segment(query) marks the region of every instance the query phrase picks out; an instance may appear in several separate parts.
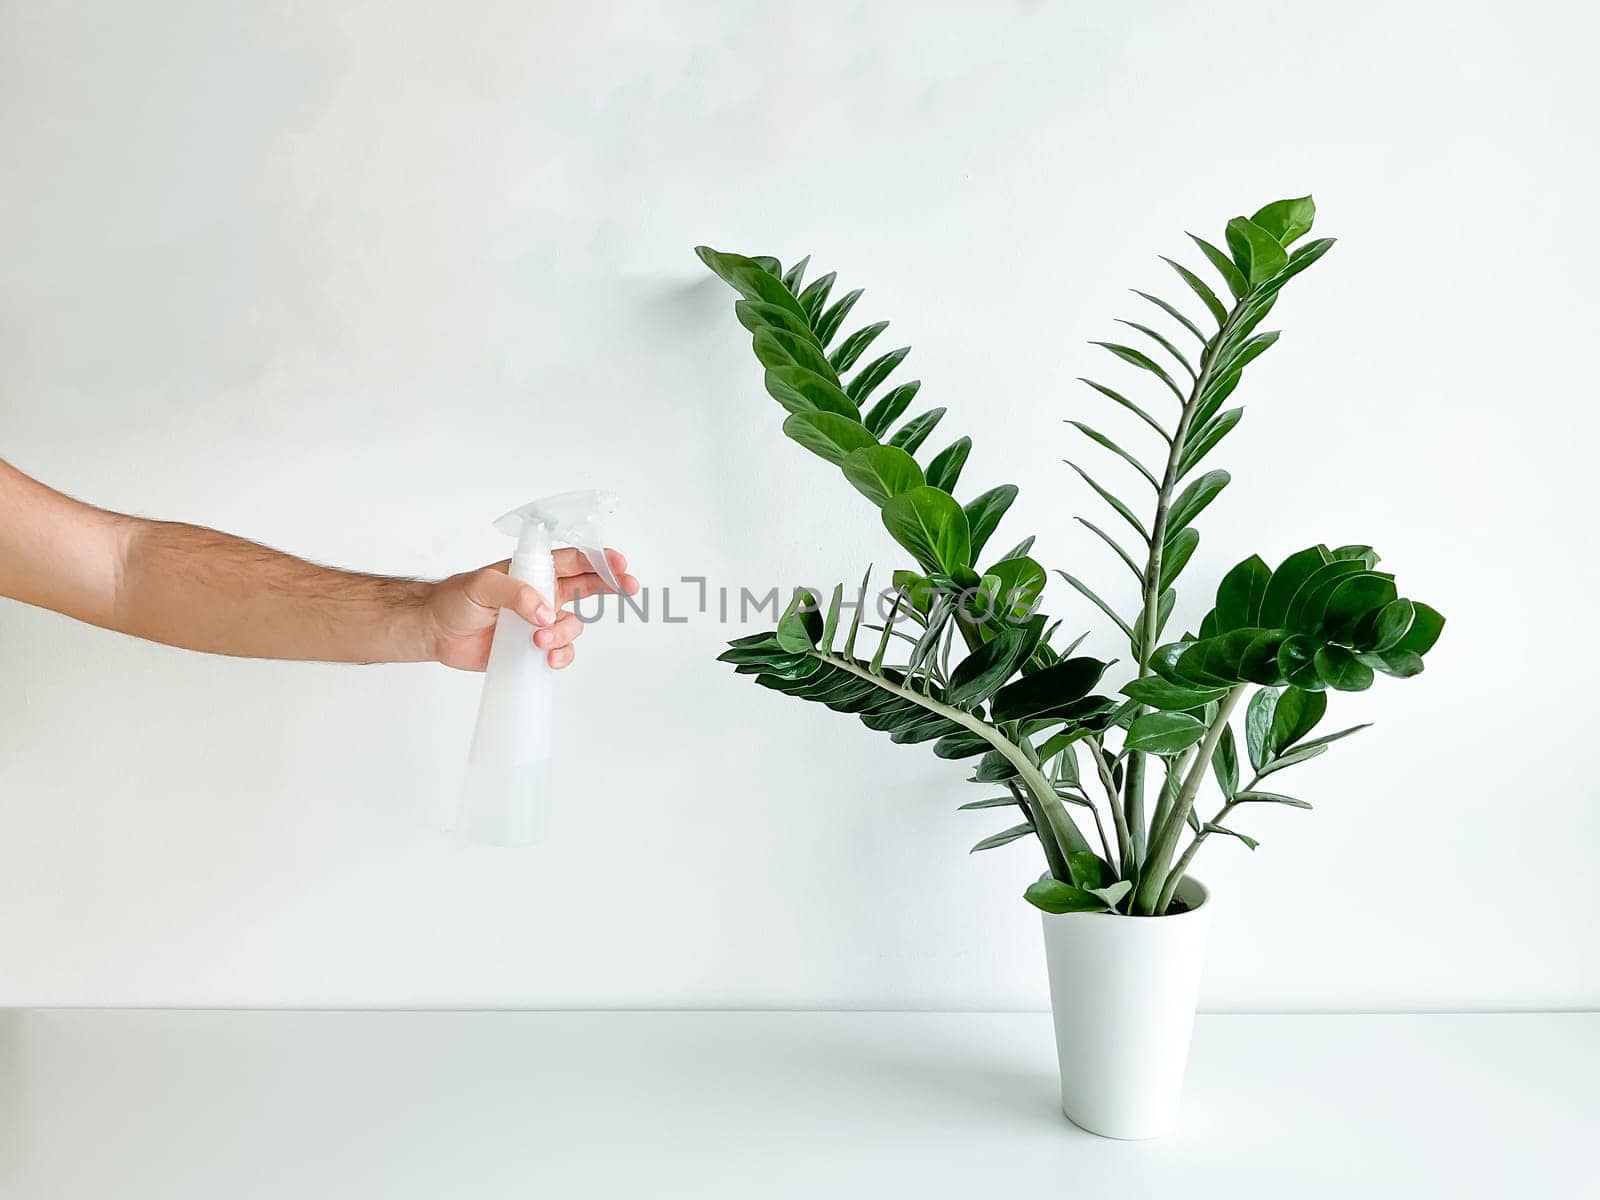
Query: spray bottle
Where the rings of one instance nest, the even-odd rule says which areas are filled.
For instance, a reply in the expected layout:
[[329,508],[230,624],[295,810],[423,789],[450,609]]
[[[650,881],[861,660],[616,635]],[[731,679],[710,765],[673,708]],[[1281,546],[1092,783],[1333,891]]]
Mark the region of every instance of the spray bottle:
[[[532,644],[533,627],[509,608],[502,608],[497,619],[469,760],[460,818],[461,831],[474,840],[505,846],[526,846],[541,840],[548,817],[548,768],[552,753],[553,675],[544,650]],[[512,578],[531,584],[554,608],[557,603],[553,542],[563,542],[580,550],[603,581],[616,591],[621,589],[605,555],[600,519],[615,512],[617,497],[607,492],[581,491],[551,496],[507,512],[493,523],[498,531],[518,539],[508,572]]]

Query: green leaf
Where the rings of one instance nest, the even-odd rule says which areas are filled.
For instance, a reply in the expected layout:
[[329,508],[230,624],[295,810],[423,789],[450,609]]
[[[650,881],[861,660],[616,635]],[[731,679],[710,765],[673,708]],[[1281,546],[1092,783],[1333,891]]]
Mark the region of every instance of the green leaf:
[[846,656],[853,656],[856,637],[860,627],[864,610],[867,604],[866,593],[871,573],[870,565],[864,573],[856,595],[851,622],[842,650]]
[[831,412],[859,423],[860,417],[857,407],[837,385],[814,372],[801,367],[791,365],[772,368],[765,371],[764,382],[768,393],[791,413]]
[[1269,331],[1252,337],[1229,352],[1216,369],[1221,374],[1225,374],[1228,378],[1235,379],[1247,365],[1276,343],[1280,335],[1275,331]]
[[1285,751],[1306,736],[1324,716],[1327,706],[1326,693],[1319,691],[1308,691],[1292,686],[1287,688],[1278,696],[1273,713],[1264,758],[1269,759]]
[[1200,237],[1190,233],[1191,237],[1222,276],[1230,291],[1236,298],[1243,297],[1250,287],[1244,275],[1223,251]]
[[1325,636],[1337,641],[1347,643],[1351,642],[1360,623],[1370,615],[1375,619],[1382,609],[1398,598],[1393,580],[1376,573],[1365,573],[1352,576],[1339,582],[1331,591],[1322,615],[1322,627]]
[[900,347],[881,356],[862,368],[846,387],[847,394],[857,403],[864,403],[871,394],[900,364],[910,352],[910,347]]
[[1154,712],[1135,719],[1129,728],[1124,744],[1126,749],[1143,751],[1158,754],[1175,754],[1199,742],[1205,736],[1206,726],[1194,717],[1182,712]]
[[1071,425],[1095,442],[1119,457],[1141,475],[1153,489],[1160,490],[1160,482],[1141,462],[1111,439],[1083,422],[1069,419],[1065,422]]
[[988,594],[986,607],[990,613],[1003,619],[1014,619],[1020,616],[1030,616],[1047,581],[1045,569],[1028,556],[997,561],[984,572],[986,579],[992,580],[992,591]]
[[1342,691],[1362,691],[1370,687],[1374,679],[1373,669],[1358,660],[1352,652],[1341,646],[1329,644],[1323,646],[1315,652],[1314,663],[1317,673],[1329,686]]
[[825,653],[832,653],[843,600],[843,585],[838,583],[832,593],[819,644]]
[[869,445],[852,451],[844,457],[841,465],[846,478],[863,494],[880,507],[894,497],[924,484],[923,473],[913,458],[903,450],[895,446]]
[[805,270],[810,260],[810,256],[806,255],[795,263],[782,277],[782,281],[787,289],[792,293],[797,292],[804,277]]
[[1095,480],[1079,466],[1069,460],[1064,460],[1085,482],[1133,528],[1137,531],[1143,540],[1148,544],[1150,540],[1150,534],[1129,507]]
[[1252,288],[1274,277],[1288,265],[1288,256],[1273,235],[1246,218],[1238,217],[1230,221],[1226,228],[1226,240],[1239,268],[1246,276]]
[[1192,380],[1197,378],[1197,373],[1185,355],[1167,338],[1157,330],[1143,324],[1129,320],[1118,318],[1118,322],[1145,335],[1164,350],[1181,365]]
[[946,408],[938,407],[921,414],[901,427],[890,440],[890,444],[898,446],[910,453],[915,453],[945,414]]
[[783,432],[792,439],[835,465],[842,465],[846,456],[857,449],[875,445],[875,439],[860,423],[829,411],[792,414],[783,423]]
[[929,485],[944,491],[953,493],[972,446],[971,438],[963,436],[937,454],[930,463],[927,477]]
[[813,340],[769,327],[760,330],[752,336],[752,346],[759,361],[767,368],[799,366],[831,381],[837,378],[827,360]]
[[705,264],[746,299],[770,303],[789,310],[795,315],[804,319],[807,315],[799,302],[776,276],[765,270],[757,261],[738,254],[716,251],[706,246],[696,247],[696,252]]
[[972,847],[970,853],[991,849],[1008,843],[1033,833],[1034,829],[1031,821],[1013,826],[1001,832],[982,839]]
[[913,380],[896,387],[879,399],[868,412],[863,420],[866,426],[876,437],[881,437],[906,409],[920,388],[920,381]]
[[[965,803],[958,806],[958,811],[979,810],[1014,806],[1018,803],[1015,797],[1010,795],[1003,795]],[[976,739],[986,745],[983,739]],[[970,737],[975,737],[975,735],[966,735]]]
[[1015,485],[1005,484],[985,492],[967,504],[964,510],[968,520],[973,559],[977,559],[1001,519],[1016,498],[1018,491]]
[[1201,476],[1188,485],[1173,503],[1169,512],[1166,536],[1169,540],[1177,533],[1189,525],[1216,497],[1232,478],[1225,470],[1214,470]]
[[1252,768],[1258,771],[1271,759],[1273,751],[1272,727],[1276,717],[1277,691],[1271,688],[1262,688],[1253,695],[1247,707],[1245,724],[1247,752]]
[[1280,804],[1300,809],[1309,810],[1313,807],[1310,803],[1284,794],[1262,791],[1250,790],[1236,793],[1232,798],[1233,803],[1269,803]]
[[1270,235],[1282,246],[1286,247],[1312,229],[1315,216],[1315,206],[1312,196],[1308,195],[1303,197],[1279,200],[1264,206],[1251,217],[1251,221]]
[[1121,689],[1122,693],[1155,709],[1170,711],[1185,711],[1197,709],[1221,699],[1228,692],[1224,687],[1206,688],[1188,687],[1175,684],[1154,674],[1130,681]]
[[1072,885],[1088,890],[1106,887],[1117,880],[1115,874],[1106,862],[1092,851],[1077,851],[1067,856]]
[[813,338],[813,332],[803,317],[784,307],[763,301],[741,300],[735,303],[735,314],[741,325],[753,334],[764,328],[771,328],[790,333],[808,340]]
[[1092,895],[1097,897],[1104,902],[1108,910],[1114,910],[1119,902],[1131,891],[1133,886],[1132,881],[1126,880],[1121,880],[1104,887],[1084,889]]
[[1322,618],[1328,597],[1341,580],[1351,575],[1365,573],[1362,563],[1352,560],[1335,560],[1320,567],[1310,575],[1291,601],[1283,627],[1302,633],[1316,633],[1320,630]]
[[1125,635],[1131,640],[1135,637],[1133,629],[1115,611],[1112,607],[1095,592],[1080,580],[1066,572],[1058,569],[1057,573],[1071,586],[1094,604],[1122,630]]
[[1220,413],[1187,438],[1177,473],[1177,478],[1182,478],[1191,472],[1211,449],[1237,425],[1243,414],[1243,408],[1233,408]]
[[1024,899],[1046,913],[1059,914],[1078,912],[1104,912],[1110,907],[1101,897],[1055,879],[1047,877],[1039,880],[1029,886],[1024,893]]
[[1139,350],[1120,344],[1092,340],[1089,344],[1104,348],[1119,358],[1156,376],[1171,390],[1181,403],[1187,400],[1186,395],[1163,367],[1153,359]]
[[780,619],[777,629],[777,639],[782,649],[795,654],[806,654],[813,650],[822,636],[824,628],[824,619],[820,611],[820,600],[815,592],[797,588],[786,611]]
[[1256,635],[1248,644],[1240,660],[1239,667],[1241,680],[1255,683],[1265,686],[1275,686],[1283,682],[1277,659],[1278,652],[1287,635],[1282,630],[1257,630]]
[[1180,679],[1208,686],[1232,685],[1247,680],[1244,668],[1247,655],[1262,631],[1255,629],[1231,630],[1203,638],[1187,649],[1174,664],[1174,671]]
[[1171,443],[1172,437],[1160,423],[1141,407],[1114,390],[1091,379],[1080,377],[1081,381],[1134,414],[1143,421],[1167,442]]
[[1233,837],[1241,841],[1251,850],[1255,850],[1259,844],[1255,839],[1222,826],[1214,822],[1206,822],[1202,827],[1202,832],[1208,834],[1215,833]]
[[1422,657],[1412,652],[1396,649],[1383,652],[1358,652],[1355,656],[1360,663],[1396,678],[1407,678],[1421,673],[1424,668]]
[[1213,751],[1212,758],[1212,768],[1220,789],[1225,799],[1231,799],[1239,788],[1239,770],[1236,743],[1230,726],[1224,726],[1220,737]]
[[1029,535],[1020,542],[1008,552],[999,557],[1003,560],[1024,557],[1029,553],[1036,539],[1033,535]]
[[1263,778],[1285,768],[1319,756],[1327,751],[1327,746],[1320,744],[1305,744],[1274,759],[1257,773]]
[[1011,761],[997,750],[990,750],[984,754],[977,767],[972,778],[973,782],[1003,782],[1017,777],[1017,768]]
[[1093,658],[1082,657],[1068,659],[1007,684],[995,694],[990,715],[998,722],[1051,716],[1086,698],[1105,671],[1107,664]]
[[1015,673],[1031,654],[1043,629],[1044,617],[1037,617],[1027,626],[1008,626],[965,658],[952,673],[946,692],[946,701],[958,707],[969,708],[985,702]]
[[1202,332],[1188,317],[1175,307],[1166,301],[1152,294],[1133,289],[1135,294],[1161,309],[1178,322],[1203,344],[1209,340]]
[[1102,540],[1106,545],[1112,549],[1129,569],[1141,586],[1144,582],[1144,570],[1122,546],[1105,531],[1085,518],[1079,516],[1074,519],[1087,528]]
[[1313,662],[1318,646],[1317,642],[1308,636],[1296,634],[1286,639],[1280,644],[1277,654],[1277,662],[1282,675],[1293,685],[1308,691],[1321,691],[1326,687]]
[[1317,261],[1333,246],[1335,239],[1328,238],[1314,241],[1300,247],[1290,255],[1288,267],[1278,282],[1280,286],[1290,278],[1304,270]]
[[1272,574],[1265,562],[1258,556],[1252,556],[1233,567],[1222,579],[1217,592],[1215,608],[1218,633],[1250,627],[1258,627],[1262,602]]
[[1200,540],[1199,532],[1190,527],[1167,537],[1163,551],[1161,570],[1160,587],[1163,591],[1171,587],[1190,559]]
[[903,570],[895,570],[892,574],[892,584],[901,593],[912,610],[925,617],[929,614],[934,600],[938,597],[940,589],[932,580],[915,572]]
[[[863,293],[861,289],[854,289],[818,315],[815,309],[808,307],[807,312],[813,314],[813,324],[815,333],[820,345],[825,347],[830,343],[840,327]],[[831,285],[832,275],[825,277]]]
[[927,486],[919,486],[891,497],[882,507],[882,522],[897,542],[913,554],[925,569],[952,573],[958,568],[971,566],[970,532],[964,511],[949,494]]
[[1338,731],[1334,733],[1311,739],[1301,744],[1300,750],[1325,748],[1335,742],[1371,727],[1371,723],[1362,723]]
[[1206,283],[1186,267],[1172,259],[1163,257],[1163,261],[1173,268],[1203,302],[1220,326],[1226,323],[1229,312]]
[[1364,621],[1353,644],[1362,649],[1378,652],[1382,652],[1396,647],[1409,631],[1415,617],[1415,608],[1409,599],[1397,598]]
[[871,674],[878,675],[882,668],[883,661],[894,632],[894,627],[904,599],[903,594],[897,594],[892,604],[890,612],[883,625],[881,637],[869,667]]
[[1281,628],[1286,626],[1290,603],[1309,577],[1331,560],[1326,551],[1320,546],[1306,549],[1288,556],[1274,572],[1261,606],[1259,620],[1264,628]]
[[889,326],[889,321],[880,321],[856,330],[842,341],[839,346],[829,357],[830,364],[836,372],[842,374],[850,369],[875,338]]
[[[970,757],[986,753],[990,748],[990,743],[986,739],[965,729],[940,738],[934,747],[934,753],[939,757],[947,759],[957,759]],[[960,806],[964,808],[985,807],[992,807],[1005,802],[1015,803],[1015,798],[1007,796],[993,801],[982,801]]]
[[1393,649],[1410,652],[1420,656],[1425,655],[1437,641],[1446,619],[1428,605],[1413,601],[1414,619],[1410,628]]
[[[827,300],[836,276],[833,271],[817,278],[801,292],[797,298],[797,302],[808,321],[814,321]],[[828,339],[821,337],[819,332],[819,339],[824,345]],[[858,298],[861,293],[857,291],[854,295]]]

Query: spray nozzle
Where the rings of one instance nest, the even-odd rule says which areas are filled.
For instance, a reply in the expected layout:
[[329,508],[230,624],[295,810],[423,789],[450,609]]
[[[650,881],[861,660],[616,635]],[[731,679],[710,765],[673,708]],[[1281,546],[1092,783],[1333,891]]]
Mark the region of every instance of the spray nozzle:
[[601,526],[602,519],[615,513],[618,504],[616,494],[603,491],[576,491],[551,496],[526,504],[503,515],[494,522],[495,529],[509,536],[521,537],[530,525],[541,527],[549,540],[563,542],[574,547],[584,554],[594,570],[609,587],[620,594],[621,586],[606,557],[603,532]]

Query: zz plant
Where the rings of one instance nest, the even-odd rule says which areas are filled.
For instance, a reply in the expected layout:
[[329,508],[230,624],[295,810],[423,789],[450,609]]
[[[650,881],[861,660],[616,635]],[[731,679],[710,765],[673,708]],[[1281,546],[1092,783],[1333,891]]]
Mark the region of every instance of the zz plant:
[[[1229,299],[1188,266],[1166,259],[1205,310],[1195,318],[1159,295],[1135,292],[1158,311],[1161,326],[1122,320],[1146,348],[1114,341],[1094,343],[1147,376],[1163,408],[1086,379],[1097,396],[1130,412],[1150,431],[1153,455],[1137,456],[1088,423],[1069,421],[1092,447],[1121,459],[1149,490],[1139,501],[1124,499],[1075,463],[1068,463],[1132,536],[1119,539],[1087,517],[1078,519],[1113,551],[1137,584],[1137,600],[1126,616],[1070,572],[1057,573],[1103,613],[1128,641],[1132,675],[1114,696],[1096,692],[1111,664],[1055,646],[1059,626],[1038,610],[1047,572],[1030,555],[1032,536],[998,556],[984,552],[1018,490],[1006,483],[961,501],[956,497],[972,442],[965,436],[918,458],[946,410],[911,411],[921,382],[889,382],[910,351],[904,346],[866,358],[888,323],[876,321],[841,335],[862,291],[835,295],[833,272],[806,282],[807,258],[792,264],[698,247],[699,258],[741,296],[734,308],[764,369],[765,390],[788,412],[782,431],[830,464],[880,511],[882,524],[917,566],[893,572],[892,606],[861,646],[868,577],[848,605],[841,584],[827,602],[801,589],[774,630],[740,638],[720,657],[763,686],[852,714],[898,743],[930,742],[939,757],[977,760],[972,780],[1004,789],[963,809],[1016,808],[1020,822],[977,843],[977,851],[1034,835],[1049,869],[1024,895],[1045,912],[1099,911],[1156,916],[1173,910],[1175,892],[1201,846],[1217,834],[1257,843],[1230,825],[1238,809],[1251,804],[1310,805],[1268,787],[1276,773],[1317,756],[1363,724],[1314,737],[1331,691],[1365,691],[1378,675],[1417,675],[1444,622],[1436,610],[1402,596],[1370,547],[1314,545],[1272,567],[1254,555],[1225,573],[1198,630],[1162,641],[1181,575],[1200,541],[1195,521],[1230,482],[1226,470],[1200,468],[1242,418],[1242,407],[1225,407],[1250,363],[1275,344],[1277,332],[1256,332],[1287,284],[1328,252],[1332,238],[1300,242],[1314,224],[1313,200],[1280,200],[1227,223],[1223,248],[1193,237]],[[1214,815],[1202,820],[1196,808],[1209,774],[1221,796]],[[1248,780],[1233,730],[1241,707]]]

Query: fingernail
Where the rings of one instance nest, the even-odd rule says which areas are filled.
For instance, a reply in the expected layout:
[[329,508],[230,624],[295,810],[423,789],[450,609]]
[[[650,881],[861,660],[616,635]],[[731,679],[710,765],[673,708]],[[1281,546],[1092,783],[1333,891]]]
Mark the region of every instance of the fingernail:
[[546,625],[553,624],[556,619],[556,614],[550,607],[542,605],[535,610],[535,617],[538,622]]
[[553,634],[548,631],[542,630],[535,633],[533,637],[533,641],[535,645],[542,648],[549,646],[553,639]]

